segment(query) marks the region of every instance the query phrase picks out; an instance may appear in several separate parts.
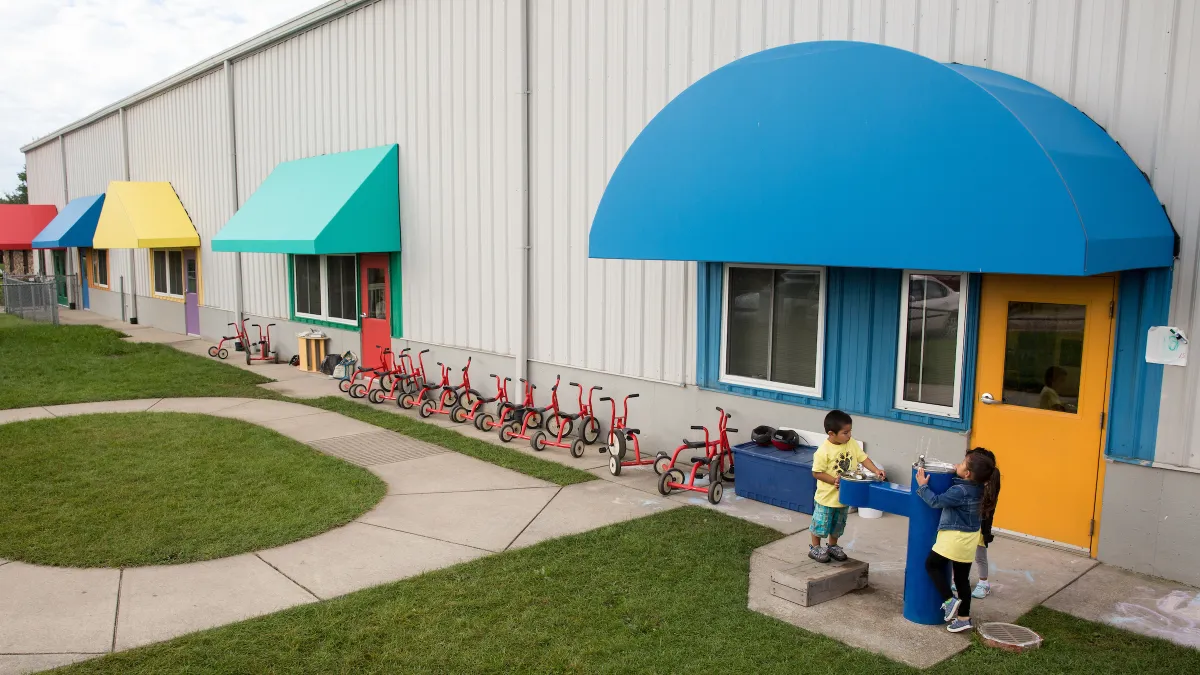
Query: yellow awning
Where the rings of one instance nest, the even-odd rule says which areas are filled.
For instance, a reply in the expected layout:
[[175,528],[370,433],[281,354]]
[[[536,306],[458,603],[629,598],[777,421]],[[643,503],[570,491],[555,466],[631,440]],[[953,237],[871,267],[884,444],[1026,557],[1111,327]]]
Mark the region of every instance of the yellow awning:
[[94,237],[92,247],[100,249],[129,249],[198,247],[200,243],[198,234],[170,182],[139,182],[111,181],[109,185]]

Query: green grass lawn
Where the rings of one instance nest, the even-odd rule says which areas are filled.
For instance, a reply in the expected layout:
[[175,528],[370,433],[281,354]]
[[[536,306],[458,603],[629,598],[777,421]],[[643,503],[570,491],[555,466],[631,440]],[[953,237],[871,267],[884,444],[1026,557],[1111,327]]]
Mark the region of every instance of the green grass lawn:
[[[473,561],[426,575],[69,667],[63,673],[669,673],[915,673],[905,666],[746,610],[749,553],[782,535],[765,528],[696,507],[685,508]],[[939,674],[1009,673],[1200,673],[1200,653],[1040,609],[1023,620],[1048,638],[1044,649],[1025,655],[1012,655],[976,646],[932,671]]]
[[21,320],[9,315],[0,314],[0,363],[6,364],[0,371],[0,409],[119,399],[204,396],[272,397],[273,393],[255,386],[270,380],[253,373],[181,352],[167,345],[129,343],[121,340],[122,334],[99,326],[50,325]]
[[318,407],[401,433],[407,436],[442,446],[469,456],[537,478],[563,486],[599,479],[593,474],[554,462],[527,455],[513,449],[465,436],[455,431],[352,401],[346,398],[330,396],[312,400],[288,399],[294,402]]
[[0,558],[59,566],[108,567],[178,563],[218,558],[300,540],[347,522],[374,506],[386,493],[386,485],[369,471],[328,456],[270,430],[236,420],[173,412],[91,415],[0,424]]

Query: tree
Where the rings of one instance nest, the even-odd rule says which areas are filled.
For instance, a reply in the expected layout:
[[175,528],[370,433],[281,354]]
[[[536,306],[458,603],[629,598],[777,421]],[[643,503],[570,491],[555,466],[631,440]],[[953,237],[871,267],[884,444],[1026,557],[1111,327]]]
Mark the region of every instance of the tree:
[[0,198],[0,204],[28,204],[28,197],[27,174],[24,168],[17,174],[18,184],[15,192],[3,194]]

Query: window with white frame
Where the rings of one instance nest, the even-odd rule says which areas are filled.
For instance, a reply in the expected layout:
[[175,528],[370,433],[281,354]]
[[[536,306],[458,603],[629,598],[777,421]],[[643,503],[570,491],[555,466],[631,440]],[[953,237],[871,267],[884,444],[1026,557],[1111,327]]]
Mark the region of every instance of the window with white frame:
[[108,288],[108,265],[107,250],[103,249],[92,249],[90,259],[92,270],[92,285]]
[[777,268],[757,266],[725,265],[721,367],[721,382],[777,390],[811,396],[821,396],[826,291],[824,269],[799,267]]
[[293,261],[295,313],[298,317],[349,324],[357,324],[358,317],[357,302],[357,266],[353,255],[294,255]]
[[180,298],[184,296],[183,254],[181,250],[152,250],[153,288],[154,294]]
[[969,275],[905,271],[904,276],[899,343],[896,408],[930,414],[958,417],[961,404],[962,368]]

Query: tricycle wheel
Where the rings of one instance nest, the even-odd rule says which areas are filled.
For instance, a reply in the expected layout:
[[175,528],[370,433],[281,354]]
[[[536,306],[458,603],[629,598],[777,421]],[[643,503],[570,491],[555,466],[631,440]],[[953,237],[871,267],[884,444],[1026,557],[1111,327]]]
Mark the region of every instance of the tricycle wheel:
[[669,484],[672,480],[672,474],[669,472],[661,475],[661,476],[658,482],[658,489],[661,495],[666,496],[670,495],[673,489]]
[[573,457],[578,458],[582,458],[586,450],[586,444],[582,438],[575,438],[571,443],[570,450]]
[[557,436],[560,427],[563,420],[556,414],[551,414],[546,417],[544,421],[544,428],[549,434]]
[[351,381],[347,379],[339,380],[339,390],[346,394],[349,391],[352,385]]
[[435,405],[433,401],[425,400],[420,406],[418,410],[420,417],[427,418],[431,416],[435,408]]
[[472,391],[468,389],[466,392],[459,397],[459,404],[467,408],[474,406],[479,397]]
[[563,426],[562,433],[563,437],[569,436],[572,432],[574,425],[573,421],[567,418],[560,418],[560,426]]
[[374,404],[378,404],[382,403],[383,399],[384,392],[379,389],[373,389],[368,392],[367,398],[370,402]]
[[367,387],[362,383],[357,383],[350,387],[348,394],[353,398],[362,398],[367,395]]
[[211,357],[217,357],[219,351],[217,346],[210,346],[208,349],[208,355]]
[[416,403],[416,399],[414,395],[410,393],[405,393],[397,399],[397,405],[405,410],[412,409]]
[[382,389],[388,390],[392,389],[394,382],[394,377],[392,373],[387,373],[379,378],[380,385]]
[[719,504],[723,495],[723,483],[719,480],[713,480],[708,487],[708,500],[714,505]]
[[464,423],[466,420],[467,410],[460,405],[458,405],[451,409],[449,417],[454,422],[460,424]]
[[663,474],[671,477],[671,482],[682,485],[685,481],[686,475],[681,469],[672,469]]
[[227,359],[229,355],[228,349],[222,347],[218,352],[217,356],[223,360]]
[[508,420],[510,416],[512,416],[516,407],[513,403],[505,402],[498,406],[497,411],[498,419],[503,422]]
[[661,451],[656,457],[653,466],[655,472],[660,475],[665,474],[671,467],[671,457]]
[[611,475],[620,477],[623,465],[620,459],[614,455],[610,455],[609,464],[609,468]]
[[530,439],[530,444],[533,450],[540,452],[545,450],[546,444],[547,434],[545,430],[537,430]]
[[479,430],[485,432],[491,431],[494,427],[498,425],[495,417],[489,413],[478,413],[476,419],[476,425]]
[[587,445],[595,444],[600,434],[600,423],[594,416],[586,416],[581,419],[580,435]]
[[439,398],[444,401],[443,405],[447,408],[451,408],[459,404],[460,397],[455,391],[449,390],[443,390]]
[[610,432],[608,452],[619,460],[623,460],[627,451],[627,440],[623,431],[618,429]]
[[511,421],[500,427],[499,437],[502,442],[507,443],[511,441],[517,433],[518,425],[515,421]]
[[542,427],[544,419],[542,413],[538,412],[533,412],[529,414],[528,421],[529,419],[528,426],[531,428],[538,428]]

